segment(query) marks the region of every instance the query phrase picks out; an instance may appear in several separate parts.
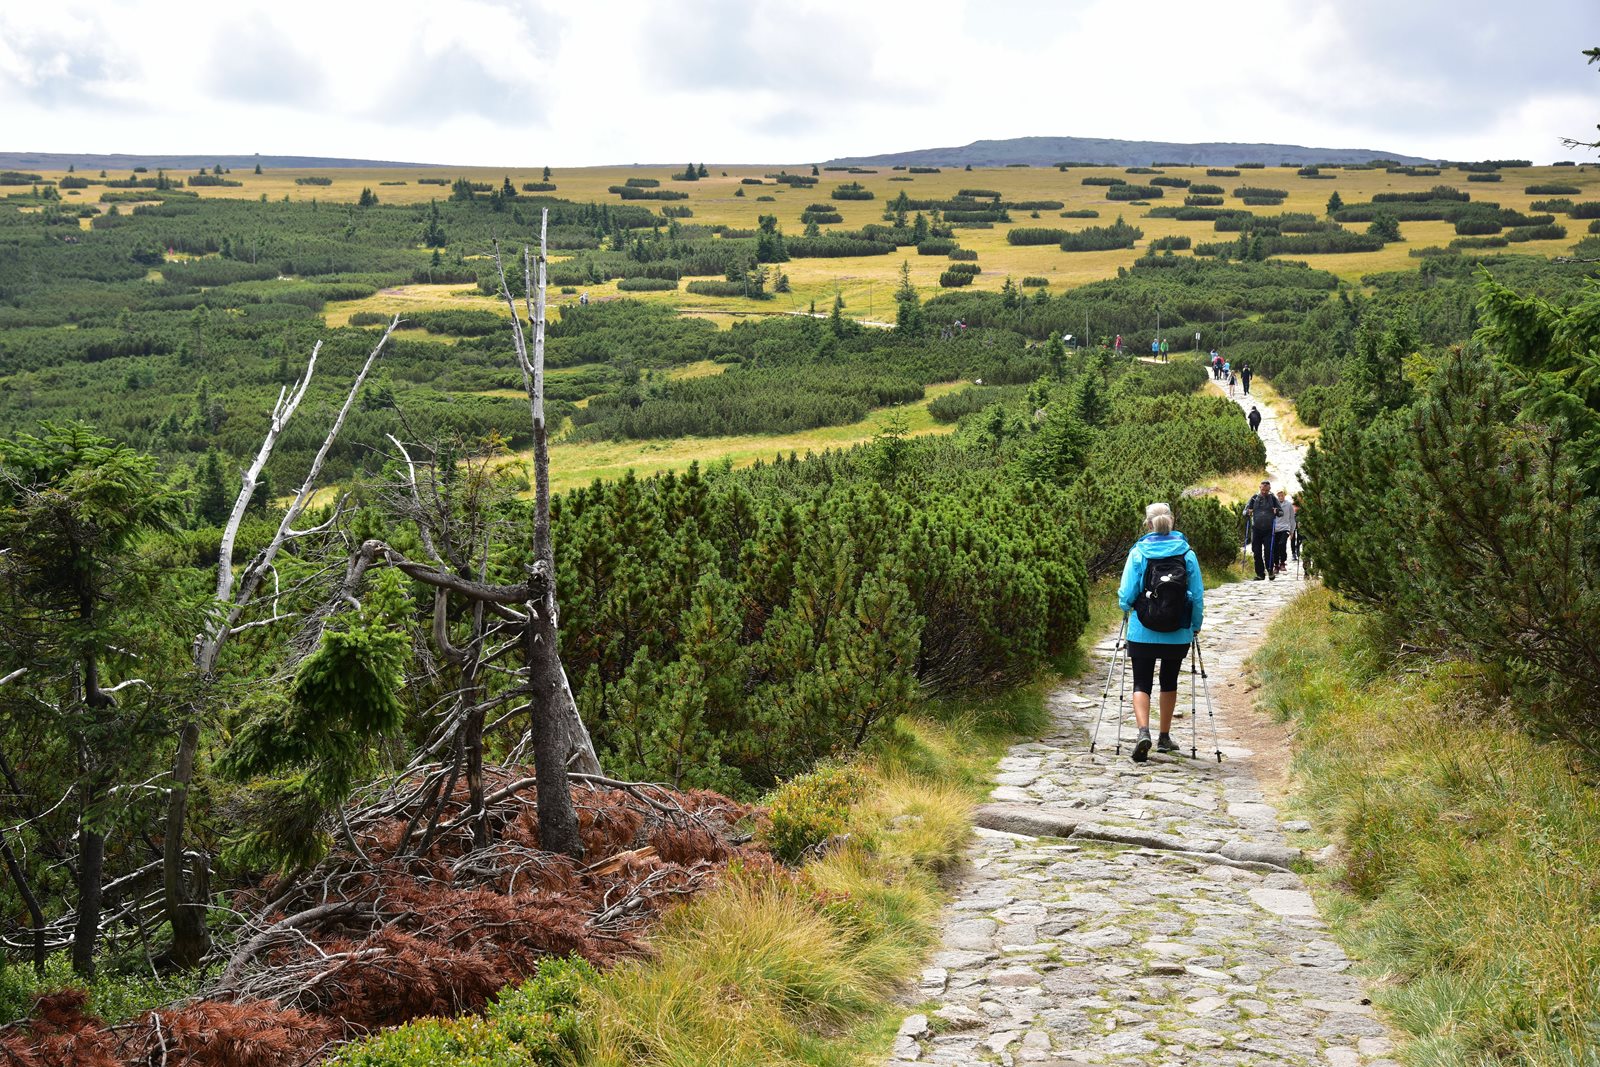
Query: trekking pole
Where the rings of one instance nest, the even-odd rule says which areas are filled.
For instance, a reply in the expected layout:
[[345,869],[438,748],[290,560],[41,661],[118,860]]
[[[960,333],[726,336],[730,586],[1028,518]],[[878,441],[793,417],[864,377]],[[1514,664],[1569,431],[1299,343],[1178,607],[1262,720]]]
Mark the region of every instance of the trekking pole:
[[1191,759],[1197,759],[1198,729],[1197,655],[1191,658]]
[[1197,638],[1194,638],[1192,645],[1197,661],[1206,699],[1208,715],[1212,727],[1216,759],[1218,763],[1222,763],[1222,751],[1220,745],[1220,735],[1215,719],[1208,677],[1201,650]]
[[[1123,642],[1123,649],[1122,664],[1118,670],[1118,684],[1119,692],[1118,701],[1116,754],[1120,755],[1123,729],[1126,716],[1126,699],[1125,695],[1126,687],[1127,659],[1126,642]],[[1123,625],[1126,626],[1126,614]]]
[[1123,640],[1126,629],[1127,619],[1125,615],[1118,632],[1102,692],[1102,698],[1091,738],[1090,752],[1094,754],[1097,744],[1098,733],[1109,694],[1109,690],[1112,673],[1115,668],[1123,646]]

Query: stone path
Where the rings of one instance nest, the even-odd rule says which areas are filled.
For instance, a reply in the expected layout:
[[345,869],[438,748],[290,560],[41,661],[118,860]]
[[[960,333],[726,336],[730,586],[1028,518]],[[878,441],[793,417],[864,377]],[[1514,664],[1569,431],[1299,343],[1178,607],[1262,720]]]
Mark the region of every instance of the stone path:
[[[1114,676],[1095,752],[1089,750],[1113,647],[1110,635],[1095,650],[1091,674],[1052,693],[1053,735],[1014,747],[998,766],[991,803],[980,809],[968,873],[945,921],[943,944],[922,974],[918,1000],[929,1008],[904,1020],[890,1067],[920,1064],[1316,1065],[1320,1067],[1394,1067],[1387,1030],[1373,1014],[1342,950],[1330,937],[1299,874],[1288,868],[1300,858],[1286,843],[1280,819],[1250,773],[1248,737],[1216,707],[1222,762],[1216,760],[1203,688],[1193,703],[1187,662],[1174,731],[1186,754],[1131,763],[1131,707],[1122,706],[1128,725],[1117,753],[1118,679]],[[1240,668],[1273,617],[1303,586],[1293,580],[1240,582],[1209,593],[1201,646],[1214,695],[1242,686]],[[1301,453],[1278,438],[1275,419],[1264,410],[1270,474],[1294,488]]]

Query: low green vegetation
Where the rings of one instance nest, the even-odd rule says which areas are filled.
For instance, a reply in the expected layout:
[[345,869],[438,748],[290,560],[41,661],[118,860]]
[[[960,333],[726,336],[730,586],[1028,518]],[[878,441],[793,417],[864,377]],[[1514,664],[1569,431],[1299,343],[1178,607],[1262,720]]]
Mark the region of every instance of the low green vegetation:
[[1402,1059],[1419,1067],[1542,1067],[1589,1062],[1600,998],[1593,976],[1600,953],[1600,927],[1593,922],[1593,873],[1600,862],[1600,795],[1567,746],[1542,744],[1498,712],[1492,676],[1462,660],[1419,669],[1415,655],[1398,663],[1388,658],[1389,642],[1356,626],[1334,595],[1314,590],[1279,617],[1257,657],[1267,706],[1295,726],[1297,805],[1339,848],[1339,857],[1319,880],[1336,932],[1373,979],[1373,996],[1387,1017],[1412,1037]]

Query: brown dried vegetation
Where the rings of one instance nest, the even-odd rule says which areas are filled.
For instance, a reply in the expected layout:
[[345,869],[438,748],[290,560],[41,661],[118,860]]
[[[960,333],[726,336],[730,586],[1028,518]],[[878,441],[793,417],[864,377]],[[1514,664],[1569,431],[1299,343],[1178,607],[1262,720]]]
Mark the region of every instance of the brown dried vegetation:
[[[293,1067],[314,1062],[338,1041],[420,1017],[479,1011],[501,987],[529,976],[544,956],[578,954],[599,966],[641,951],[641,936],[665,908],[711,886],[731,858],[762,869],[773,861],[736,829],[754,810],[710,791],[679,793],[653,786],[576,785],[573,792],[587,864],[541,850],[531,789],[516,789],[488,808],[491,845],[474,849],[465,785],[450,797],[426,855],[416,855],[412,804],[397,802],[418,784],[410,780],[348,817],[352,830],[343,847],[292,883],[273,876],[236,894],[234,906],[255,918],[244,928],[218,984],[208,995],[112,1028],[84,1012],[86,995],[76,990],[41,998],[31,1019],[0,1031],[0,1067],[126,1067],[167,1064],[200,1067]],[[532,780],[528,768],[502,767],[486,774],[488,794]]]

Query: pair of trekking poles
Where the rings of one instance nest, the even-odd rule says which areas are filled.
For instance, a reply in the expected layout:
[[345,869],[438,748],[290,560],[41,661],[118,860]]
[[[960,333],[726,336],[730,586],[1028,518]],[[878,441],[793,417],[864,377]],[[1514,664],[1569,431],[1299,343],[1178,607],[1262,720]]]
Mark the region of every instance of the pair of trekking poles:
[[[1126,693],[1127,643],[1127,615],[1125,614],[1120,626],[1102,692],[1102,698],[1091,739],[1090,752],[1096,751],[1099,731],[1109,697],[1113,673],[1118,677],[1118,702],[1116,752],[1120,756],[1123,739],[1123,729],[1130,701]],[[1213,735],[1214,751],[1218,763],[1223,762],[1219,731],[1216,723],[1208,676],[1197,637],[1191,643],[1190,675],[1191,681],[1191,758],[1198,758],[1198,709],[1200,692],[1203,688],[1205,703]]]

